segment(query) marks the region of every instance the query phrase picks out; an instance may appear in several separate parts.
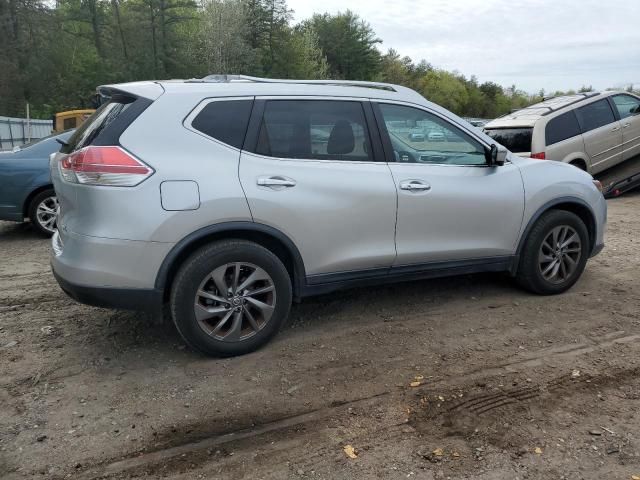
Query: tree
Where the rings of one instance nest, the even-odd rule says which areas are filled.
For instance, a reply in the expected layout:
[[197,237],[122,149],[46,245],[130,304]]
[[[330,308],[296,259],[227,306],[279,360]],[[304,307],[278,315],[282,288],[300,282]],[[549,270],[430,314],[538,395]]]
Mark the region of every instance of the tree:
[[250,44],[249,39],[250,25],[247,20],[248,8],[246,4],[236,1],[208,0],[204,4],[199,23],[194,35],[194,45],[190,53],[194,64],[201,63],[197,76],[213,73],[242,74],[252,73],[253,67],[259,56],[258,50]]
[[346,12],[333,15],[326,13],[322,15],[316,14],[309,20],[303,23],[304,28],[308,28],[315,32],[320,47],[327,60],[330,76],[335,78],[342,79],[373,80],[379,74],[381,65],[381,55],[375,46],[382,41],[376,37],[369,24],[362,20],[355,14],[348,10]]
[[300,27],[293,29],[287,29],[285,33],[280,47],[274,58],[274,62],[270,73],[275,77],[282,78],[317,79],[323,79],[328,77],[328,65],[322,51],[318,45],[318,41],[314,32],[308,28]]
[[431,70],[421,78],[419,90],[427,99],[444,107],[456,113],[461,114],[465,113],[465,107],[469,97],[464,82],[453,73],[442,70]]

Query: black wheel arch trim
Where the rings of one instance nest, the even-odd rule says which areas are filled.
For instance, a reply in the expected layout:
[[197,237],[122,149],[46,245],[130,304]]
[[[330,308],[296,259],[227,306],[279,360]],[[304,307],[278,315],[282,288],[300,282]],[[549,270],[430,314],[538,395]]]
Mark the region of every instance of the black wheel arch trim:
[[185,237],[174,245],[163,261],[157,274],[155,284],[155,290],[165,291],[167,287],[170,273],[183,254],[200,241],[214,235],[241,231],[250,233],[254,232],[272,237],[280,242],[285,247],[293,262],[294,274],[292,285],[294,297],[298,297],[304,286],[306,276],[304,264],[301,254],[292,240],[286,235],[276,228],[263,224],[250,221],[231,221],[210,225],[195,231]]
[[[590,205],[585,201],[578,197],[568,196],[564,196],[553,199],[542,205],[529,220],[522,234],[521,234],[516,252],[516,259],[519,259],[526,240],[531,230],[539,218],[548,211],[559,205],[568,204],[575,204],[588,210],[595,228],[597,229],[596,215]],[[597,251],[596,239],[597,231],[589,232],[591,246],[590,256],[593,256]],[[515,271],[518,267],[519,261],[513,262],[513,269],[512,274],[516,273]],[[586,225],[588,231],[590,226]]]

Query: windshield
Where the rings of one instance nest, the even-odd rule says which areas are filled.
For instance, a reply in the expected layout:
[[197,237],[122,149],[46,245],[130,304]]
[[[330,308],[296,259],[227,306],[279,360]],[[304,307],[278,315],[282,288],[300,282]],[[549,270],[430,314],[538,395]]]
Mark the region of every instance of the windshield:
[[514,153],[531,152],[531,147],[533,127],[517,127],[514,128],[485,129],[484,132],[492,138],[512,152]]

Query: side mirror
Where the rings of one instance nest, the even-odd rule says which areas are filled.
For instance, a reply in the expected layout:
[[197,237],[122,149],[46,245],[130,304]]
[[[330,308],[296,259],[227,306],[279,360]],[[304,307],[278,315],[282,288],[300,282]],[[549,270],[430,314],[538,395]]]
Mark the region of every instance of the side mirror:
[[640,105],[631,108],[630,111],[631,114],[634,115],[640,114]]
[[508,151],[504,147],[500,147],[496,144],[492,144],[489,148],[485,148],[485,156],[488,166],[501,166],[505,163]]

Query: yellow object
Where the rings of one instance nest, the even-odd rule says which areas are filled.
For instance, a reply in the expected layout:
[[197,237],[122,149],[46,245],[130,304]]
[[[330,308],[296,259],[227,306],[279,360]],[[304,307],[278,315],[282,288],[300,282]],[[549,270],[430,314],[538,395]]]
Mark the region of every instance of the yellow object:
[[357,458],[357,453],[355,449],[352,445],[346,445],[343,449],[343,450],[347,457],[353,459]]
[[61,132],[70,129],[79,127],[89,116],[96,111],[93,109],[84,109],[80,110],[73,110],[62,112],[55,114],[54,128],[54,132]]

